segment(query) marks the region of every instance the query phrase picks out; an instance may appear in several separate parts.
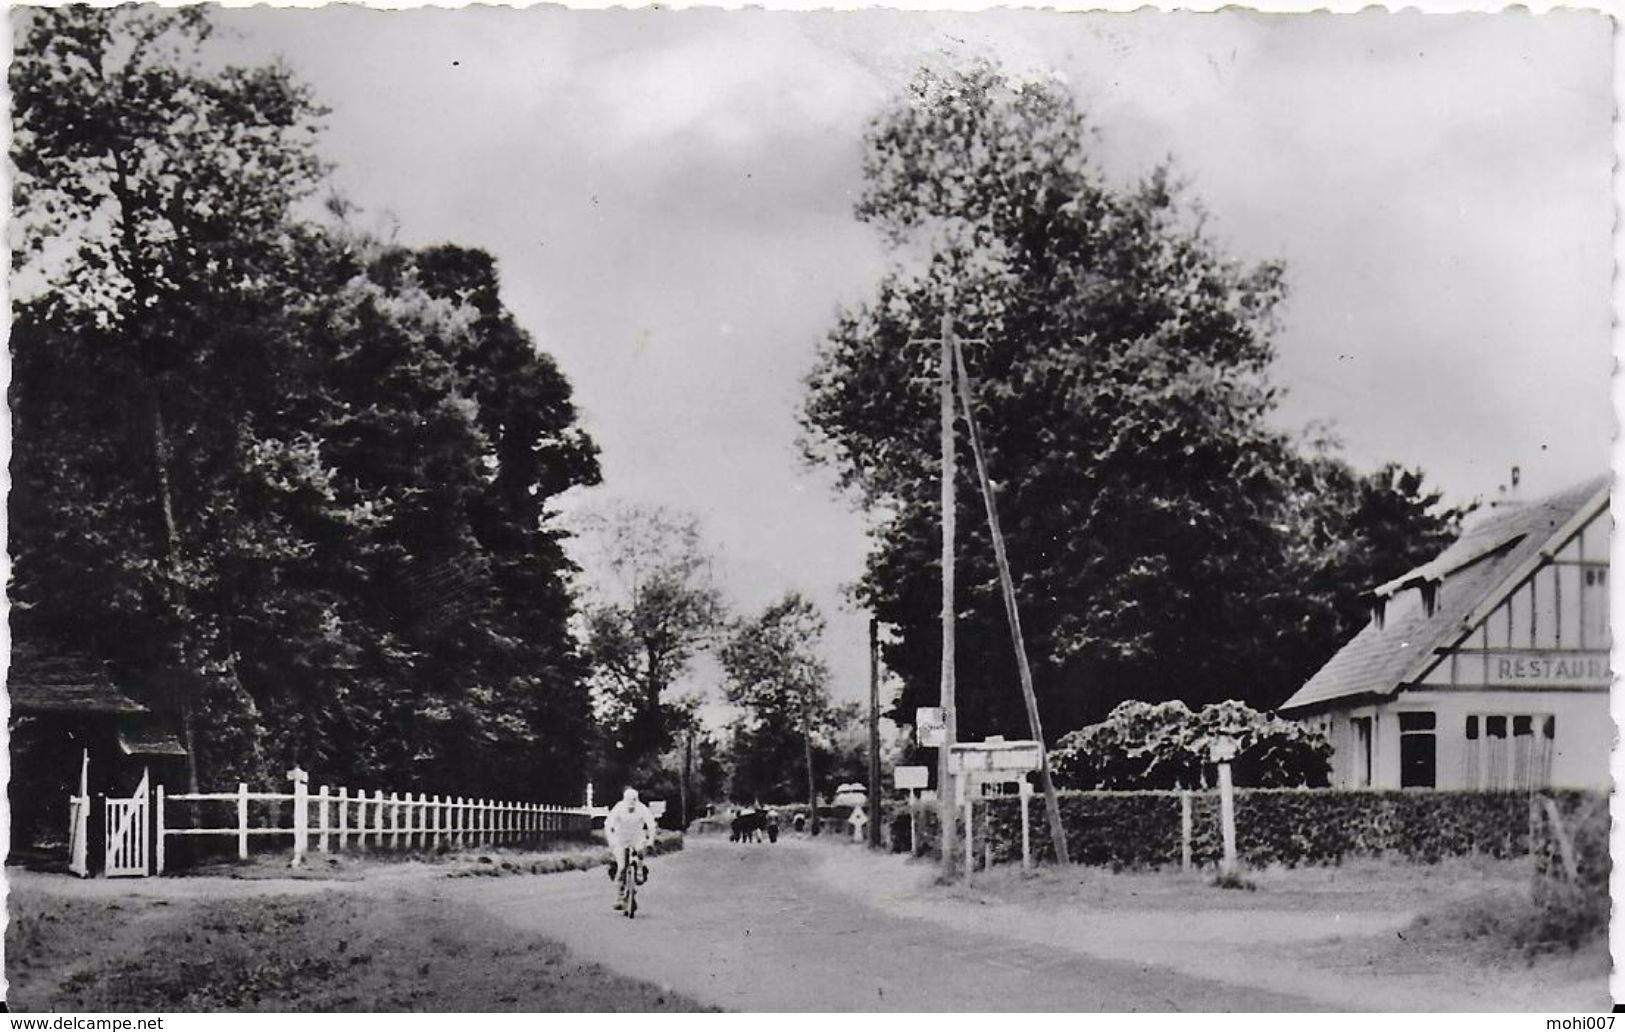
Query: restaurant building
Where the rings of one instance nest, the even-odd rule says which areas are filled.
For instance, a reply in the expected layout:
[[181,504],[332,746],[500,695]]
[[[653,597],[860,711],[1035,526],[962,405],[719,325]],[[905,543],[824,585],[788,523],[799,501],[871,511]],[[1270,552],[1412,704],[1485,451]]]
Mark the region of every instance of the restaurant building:
[[1333,746],[1331,784],[1341,788],[1525,789],[1543,787],[1608,788],[1614,727],[1609,708],[1610,671],[1609,572],[1611,524],[1608,476],[1603,476],[1534,502],[1502,505],[1470,524],[1460,539],[1436,559],[1371,591],[1371,621],[1281,707],[1280,714],[1322,731]]

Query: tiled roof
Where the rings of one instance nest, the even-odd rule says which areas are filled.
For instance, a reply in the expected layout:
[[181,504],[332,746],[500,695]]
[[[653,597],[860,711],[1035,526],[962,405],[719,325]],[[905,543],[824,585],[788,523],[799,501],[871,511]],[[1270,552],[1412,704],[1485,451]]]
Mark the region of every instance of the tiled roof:
[[118,689],[101,665],[81,655],[48,652],[18,643],[13,646],[6,683],[13,715],[32,715],[58,713],[97,715],[138,714],[148,712],[147,707],[130,698]]
[[1389,616],[1380,627],[1370,622],[1279,709],[1283,712],[1306,709],[1349,697],[1390,695],[1409,679],[1418,675],[1425,658],[1471,629],[1464,623],[1491,594],[1517,586],[1505,582],[1550,543],[1553,536],[1594,500],[1606,502],[1610,476],[1603,475],[1538,501],[1498,511],[1470,526],[1454,544],[1432,561],[1375,590],[1385,596],[1416,580],[1440,581],[1434,612],[1429,616],[1421,607],[1389,608]]

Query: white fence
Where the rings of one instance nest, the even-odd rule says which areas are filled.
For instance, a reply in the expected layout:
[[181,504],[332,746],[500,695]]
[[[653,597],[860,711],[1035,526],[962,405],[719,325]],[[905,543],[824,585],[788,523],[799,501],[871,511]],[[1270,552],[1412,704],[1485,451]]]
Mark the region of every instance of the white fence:
[[[320,788],[310,793],[305,771],[291,770],[292,793],[252,792],[246,783],[239,783],[236,792],[169,794],[159,784],[155,796],[155,874],[164,873],[167,839],[178,836],[236,836],[238,858],[248,859],[250,837],[274,836],[293,837],[293,866],[301,866],[314,838],[318,853],[370,848],[401,850],[536,842],[589,830],[595,811],[587,807],[568,807],[537,803],[377,791]],[[235,803],[235,820],[230,826],[170,827],[166,821],[171,804],[224,803]],[[271,803],[279,814],[283,804],[291,805],[291,827],[276,819],[269,826],[251,826],[250,803]]]

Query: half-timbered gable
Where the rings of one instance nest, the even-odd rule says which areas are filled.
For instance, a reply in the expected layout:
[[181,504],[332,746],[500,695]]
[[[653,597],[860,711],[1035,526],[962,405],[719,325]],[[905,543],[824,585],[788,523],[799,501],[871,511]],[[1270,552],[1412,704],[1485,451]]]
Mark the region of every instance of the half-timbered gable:
[[1610,630],[1608,592],[1611,524],[1608,477],[1601,477],[1539,501],[1499,508],[1477,522],[1437,559],[1371,591],[1371,621],[1281,708],[1282,713],[1325,731],[1334,746],[1333,784],[1345,787],[1414,787],[1516,789],[1546,786],[1606,786],[1613,727],[1608,710]]

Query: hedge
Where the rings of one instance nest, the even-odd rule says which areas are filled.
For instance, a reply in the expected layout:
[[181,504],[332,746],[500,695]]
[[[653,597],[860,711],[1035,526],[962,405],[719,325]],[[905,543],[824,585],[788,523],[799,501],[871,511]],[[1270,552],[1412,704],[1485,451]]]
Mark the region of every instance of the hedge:
[[[1398,856],[1426,862],[1462,855],[1518,856],[1530,852],[1531,807],[1529,794],[1462,791],[1342,791],[1326,789],[1238,789],[1235,794],[1237,853],[1246,866],[1334,864],[1357,856]],[[1062,792],[1059,802],[1072,861],[1124,870],[1178,865],[1181,858],[1180,793],[1171,791]],[[1020,861],[1020,801],[1015,797],[989,797],[975,802],[976,852],[980,859],[991,835],[994,862]],[[1193,814],[1192,859],[1197,865],[1215,864],[1223,857],[1218,792],[1191,792]],[[1038,860],[1054,860],[1043,797],[1034,795],[1030,818],[1033,851]],[[1576,791],[1546,792],[1565,814],[1579,812],[1599,800],[1606,816],[1607,797]],[[927,805],[919,810],[921,853],[936,853],[936,807]],[[1607,856],[1607,826],[1603,825],[1599,842],[1602,857]]]
[[1547,937],[1574,942],[1608,925],[1612,905],[1609,888],[1611,820],[1608,797],[1597,794],[1552,797],[1575,860],[1575,877],[1571,878],[1559,841],[1559,837],[1543,805],[1532,823],[1535,836],[1532,851],[1535,862],[1534,898],[1546,914]]

